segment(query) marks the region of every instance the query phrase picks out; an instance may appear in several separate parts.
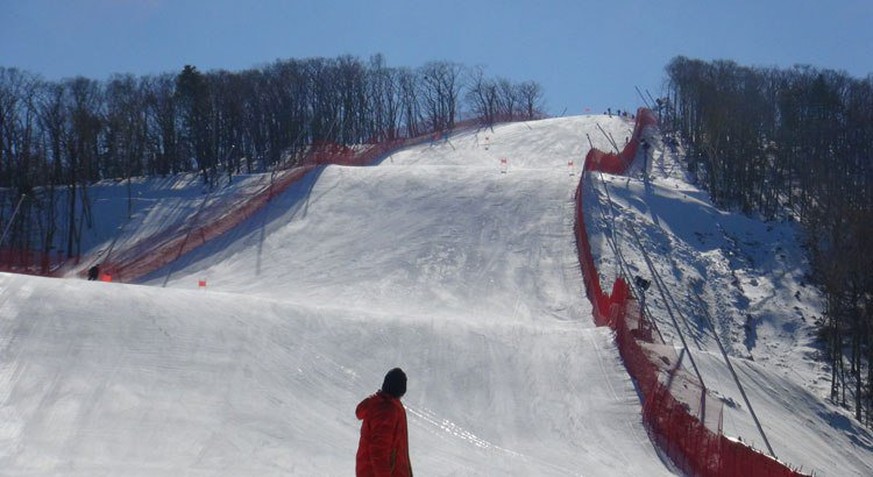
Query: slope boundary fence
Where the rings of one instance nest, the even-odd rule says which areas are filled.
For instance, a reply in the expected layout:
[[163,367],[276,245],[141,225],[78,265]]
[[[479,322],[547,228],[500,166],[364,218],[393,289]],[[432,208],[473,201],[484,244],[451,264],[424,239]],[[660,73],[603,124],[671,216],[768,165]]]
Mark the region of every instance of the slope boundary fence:
[[636,116],[636,124],[630,141],[620,153],[606,153],[592,148],[587,154],[583,173],[576,191],[576,207],[575,230],[578,255],[588,298],[592,304],[595,323],[599,326],[608,326],[615,331],[617,346],[630,376],[635,380],[643,401],[643,420],[657,446],[684,472],[690,475],[726,477],[800,477],[805,475],[781,462],[723,434],[721,425],[723,405],[720,400],[710,397],[702,381],[682,367],[682,360],[672,345],[663,341],[654,331],[654,326],[632,295],[627,277],[617,277],[609,294],[603,291],[594,261],[586,229],[583,203],[584,187],[591,187],[590,172],[599,172],[624,175],[637,156],[644,128],[658,125],[655,115],[648,109],[640,108]]
[[[135,245],[105,260],[101,265],[101,276],[108,281],[132,282],[167,265],[239,225],[259,212],[276,196],[283,193],[310,173],[321,167],[329,165],[354,166],[367,166],[375,164],[381,159],[404,148],[445,139],[449,133],[440,131],[412,138],[391,140],[354,148],[335,144],[319,144],[312,146],[301,162],[289,168],[276,171],[266,184],[253,193],[237,198],[233,205],[223,204],[217,207],[206,207],[191,218],[188,227],[168,233],[163,232],[142,240]],[[451,133],[473,129],[479,126],[479,121],[474,119],[457,123]]]
[[37,251],[19,248],[2,248],[0,251],[0,271],[4,272],[44,276],[49,275],[60,268],[68,259],[62,253]]

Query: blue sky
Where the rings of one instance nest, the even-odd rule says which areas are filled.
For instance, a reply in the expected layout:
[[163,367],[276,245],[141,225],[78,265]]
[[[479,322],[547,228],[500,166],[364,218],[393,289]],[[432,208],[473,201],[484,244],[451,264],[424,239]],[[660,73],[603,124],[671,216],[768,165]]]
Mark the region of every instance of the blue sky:
[[507,1],[451,0],[195,0],[0,0],[0,66],[21,68],[54,79],[80,75],[103,80],[113,73],[149,74],[180,70],[187,63],[205,71],[217,69],[239,70],[268,63],[278,58],[334,57],[345,53],[364,58],[382,52],[389,65],[417,67],[430,60],[449,60],[469,66],[484,66],[488,75],[506,77],[515,81],[536,80],[544,87],[548,112],[553,115],[600,112],[606,108],[631,109],[641,104],[633,86],[658,94],[665,78],[664,67],[676,54],[705,60],[730,59],[744,65],[788,67],[799,63],[845,71],[858,78],[873,73],[873,0],[810,1],[806,0],[711,1],[707,0],[569,0]]

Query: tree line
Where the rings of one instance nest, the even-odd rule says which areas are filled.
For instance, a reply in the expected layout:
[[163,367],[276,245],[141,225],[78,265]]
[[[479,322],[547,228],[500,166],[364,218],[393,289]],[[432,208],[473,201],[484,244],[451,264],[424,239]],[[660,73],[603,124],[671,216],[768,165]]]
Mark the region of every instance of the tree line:
[[705,62],[677,56],[667,65],[668,95],[664,104],[664,123],[686,143],[690,171],[706,186],[717,204],[772,218],[797,219],[805,232],[815,280],[825,292],[826,306],[819,324],[831,371],[831,399],[852,408],[857,419],[869,426],[873,423],[873,75],[859,80],[841,72],[801,65],[790,69],[745,67],[730,61]]
[[51,82],[19,69],[0,67],[0,222],[7,231],[0,249],[58,251],[70,258],[80,254],[82,230],[92,225],[88,187],[101,179],[126,179],[197,172],[207,186],[214,186],[222,175],[268,171],[294,165],[313,145],[374,143],[453,129],[457,121],[474,117],[485,127],[497,121],[532,119],[543,116],[543,90],[537,82],[487,78],[482,68],[470,68],[448,61],[432,61],[417,68],[389,67],[380,54],[365,60],[355,57],[289,59],[242,71],[201,71],[189,64],[179,72],[142,76],[120,74],[103,81],[80,77]]

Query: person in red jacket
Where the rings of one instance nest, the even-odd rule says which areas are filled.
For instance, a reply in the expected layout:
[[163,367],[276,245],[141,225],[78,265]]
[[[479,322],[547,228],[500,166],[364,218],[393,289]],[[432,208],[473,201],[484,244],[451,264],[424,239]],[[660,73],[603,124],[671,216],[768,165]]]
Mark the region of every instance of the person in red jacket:
[[400,368],[394,368],[386,374],[381,389],[358,404],[356,411],[357,418],[362,421],[359,445],[356,457],[356,477],[412,477],[411,461],[409,457],[406,413],[400,399],[406,392],[407,377]]

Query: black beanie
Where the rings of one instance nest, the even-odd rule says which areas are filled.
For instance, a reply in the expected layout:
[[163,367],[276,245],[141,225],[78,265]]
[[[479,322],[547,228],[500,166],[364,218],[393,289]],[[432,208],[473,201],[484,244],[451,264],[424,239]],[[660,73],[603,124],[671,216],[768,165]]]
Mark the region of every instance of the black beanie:
[[387,373],[384,379],[381,390],[385,393],[397,398],[401,397],[406,393],[407,378],[404,372],[399,368],[394,368]]

